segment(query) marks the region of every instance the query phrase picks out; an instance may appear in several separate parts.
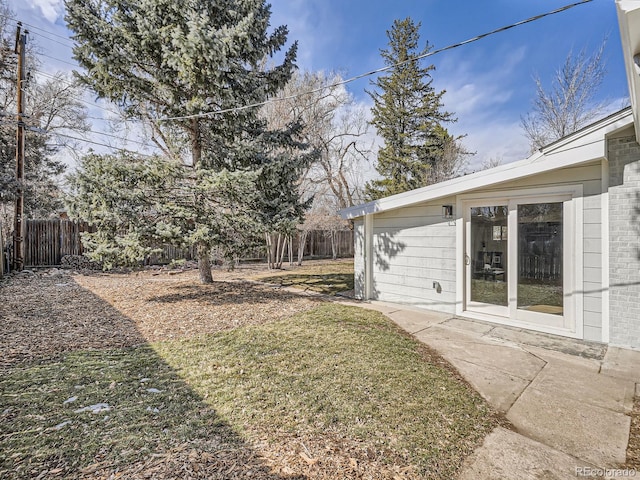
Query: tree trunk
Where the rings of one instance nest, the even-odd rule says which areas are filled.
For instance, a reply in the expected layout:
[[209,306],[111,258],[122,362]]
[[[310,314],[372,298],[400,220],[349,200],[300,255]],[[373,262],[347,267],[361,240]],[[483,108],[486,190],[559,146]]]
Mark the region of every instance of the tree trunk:
[[[196,245],[196,252],[198,260],[199,279],[202,284],[209,284],[213,283],[210,258],[211,247],[203,242],[201,242]],[[200,134],[200,124],[198,118],[191,119],[191,130],[190,128],[191,144],[192,166],[195,171],[200,168],[202,153],[202,144]]]
[[304,255],[304,251],[308,235],[308,231],[304,230],[303,230],[299,232],[298,245],[298,266],[301,266],[303,261]]
[[332,259],[335,260],[337,259],[337,251],[336,238],[337,234],[335,231],[331,231],[331,236],[330,234],[332,253]]
[[202,141],[200,133],[200,123],[198,118],[192,118],[190,128],[191,146],[192,166],[194,170],[198,170],[201,166],[202,150]]
[[278,268],[282,270],[282,265],[284,260],[285,248],[288,236],[281,236],[279,233],[279,243],[281,240],[281,247],[279,260],[278,264]]
[[266,248],[267,258],[268,269],[271,270],[272,268],[272,257],[273,259],[272,250],[272,246],[271,237],[269,233],[265,233]]
[[281,234],[279,232],[276,241],[276,246],[274,262],[274,268],[276,269],[280,269],[281,267],[281,260],[280,262],[278,261],[280,257],[281,238]]
[[211,268],[210,257],[210,249],[208,245],[203,243],[198,243],[197,246],[198,266],[200,283],[205,284],[209,284],[213,283]]

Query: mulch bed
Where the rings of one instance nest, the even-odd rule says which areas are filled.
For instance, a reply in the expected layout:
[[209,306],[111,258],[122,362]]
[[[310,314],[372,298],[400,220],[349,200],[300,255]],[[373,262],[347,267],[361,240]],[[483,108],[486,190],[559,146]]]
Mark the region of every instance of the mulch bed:
[[259,324],[313,308],[321,299],[301,296],[279,289],[245,280],[265,267],[255,266],[232,272],[222,270],[214,272],[215,283],[201,286],[195,270],[147,270],[129,273],[81,273],[55,269],[32,273],[23,273],[3,281],[0,287],[0,317],[3,323],[0,333],[0,368],[11,366],[17,362],[43,359],[63,352],[81,349],[116,348],[137,345],[148,342],[181,338],[213,333],[245,325]]
[[630,438],[627,450],[627,461],[625,465],[626,468],[640,471],[640,397],[635,397],[634,407],[631,416]]

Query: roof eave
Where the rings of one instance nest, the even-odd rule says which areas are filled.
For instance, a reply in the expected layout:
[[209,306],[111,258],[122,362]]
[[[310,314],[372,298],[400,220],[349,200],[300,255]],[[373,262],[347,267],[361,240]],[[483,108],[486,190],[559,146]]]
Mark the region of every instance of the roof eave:
[[536,152],[529,158],[432,185],[351,207],[340,211],[340,215],[345,219],[353,219],[418,203],[435,200],[464,193],[491,185],[496,185],[562,168],[579,165],[606,158],[605,137],[632,123],[631,113],[628,108],[609,116]]

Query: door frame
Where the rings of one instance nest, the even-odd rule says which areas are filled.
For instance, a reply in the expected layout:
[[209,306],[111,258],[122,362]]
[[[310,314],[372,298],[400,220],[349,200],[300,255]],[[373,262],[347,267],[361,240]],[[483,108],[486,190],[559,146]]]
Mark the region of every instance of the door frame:
[[[471,221],[470,209],[474,207],[497,206],[506,206],[510,214],[509,203],[509,199],[505,197],[490,197],[486,198],[476,198],[462,201],[462,216],[464,220],[464,269],[463,273],[464,279],[464,310],[474,313],[506,318],[510,318],[510,302],[505,306],[491,304],[480,302],[473,302],[470,297],[471,279],[472,274],[471,270],[475,253],[471,251]],[[507,242],[507,251],[503,252],[507,260],[508,267],[506,276],[508,285],[512,274],[511,269],[510,252],[508,247],[511,243]],[[508,223],[509,235],[510,236],[511,225]],[[511,214],[507,218],[508,222],[511,216]]]
[[[582,339],[584,334],[583,311],[583,184],[572,184],[544,187],[472,193],[458,196],[456,208],[458,213],[456,221],[457,236],[456,249],[457,255],[456,314],[462,316],[549,333]],[[509,298],[509,306],[500,308],[492,312],[490,308],[482,312],[468,308],[468,291],[470,284],[469,270],[465,261],[468,245],[470,206],[487,205],[505,205],[509,206],[508,227],[509,232],[508,251],[508,279],[510,292],[517,287],[517,203],[542,203],[563,200],[563,289],[564,301],[562,321],[554,323],[548,314],[517,310],[517,297]]]

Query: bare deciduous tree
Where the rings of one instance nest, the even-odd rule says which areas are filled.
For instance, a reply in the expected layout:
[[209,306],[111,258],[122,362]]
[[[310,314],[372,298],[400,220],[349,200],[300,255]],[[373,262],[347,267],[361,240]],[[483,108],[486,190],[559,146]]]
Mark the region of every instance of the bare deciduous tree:
[[486,170],[497,167],[503,164],[503,158],[501,157],[495,156],[497,157],[491,157],[483,161],[480,168],[482,170]]
[[[345,229],[346,225],[336,214],[337,210],[351,206],[362,200],[363,176],[364,165],[371,152],[373,141],[367,134],[369,125],[364,108],[356,104],[351,96],[341,84],[342,79],[339,74],[307,73],[295,74],[283,90],[276,95],[277,100],[264,106],[261,113],[270,129],[281,129],[290,124],[302,124],[298,139],[315,151],[315,159],[299,179],[298,184],[300,199],[307,201],[314,198],[311,209],[306,215],[306,221],[297,226],[298,236],[298,264],[301,265],[304,248],[309,233],[314,230],[323,230],[331,239],[334,258],[337,254],[335,242],[338,230]],[[290,232],[282,234],[276,232],[266,236],[270,267],[281,268],[286,247],[289,251],[289,260],[292,264],[292,236]]]
[[9,238],[11,227],[14,223],[15,200],[20,184],[24,195],[24,214],[26,218],[46,218],[57,215],[63,207],[61,186],[63,173],[66,168],[64,158],[75,155],[78,145],[68,137],[81,135],[90,129],[85,108],[78,99],[82,96],[82,90],[70,77],[61,73],[45,74],[48,78],[44,78],[38,73],[40,65],[40,49],[36,40],[30,36],[27,37],[25,61],[25,76],[22,81],[23,103],[25,134],[24,179],[19,184],[16,175],[17,63],[18,59],[14,49],[16,38],[16,18],[6,0],[0,0],[0,228],[4,228],[4,239]]
[[365,110],[354,102],[352,96],[339,84],[342,79],[338,74],[327,75],[322,72],[308,73],[296,74],[278,96],[281,100],[269,104],[264,107],[262,113],[271,127],[281,128],[288,123],[298,121],[304,126],[301,133],[302,139],[318,152],[318,156],[300,180],[301,195],[308,198],[316,194],[331,195],[336,198],[338,208],[350,207],[362,199],[360,195],[363,185],[362,174],[363,166],[371,152],[372,142],[368,135],[368,123]]
[[521,124],[526,136],[529,140],[532,152],[556,140],[576,131],[602,114],[606,106],[605,102],[596,102],[595,98],[598,90],[606,74],[606,66],[604,56],[606,38],[596,52],[589,56],[583,48],[577,55],[570,52],[561,68],[557,70],[550,90],[546,91],[539,76],[534,77],[536,88],[536,95],[533,101],[533,108],[531,112],[521,118]]

